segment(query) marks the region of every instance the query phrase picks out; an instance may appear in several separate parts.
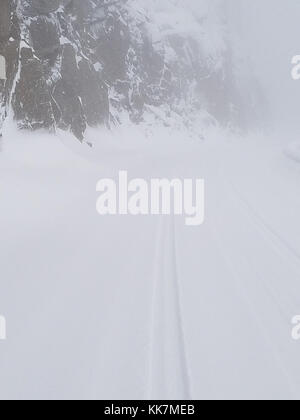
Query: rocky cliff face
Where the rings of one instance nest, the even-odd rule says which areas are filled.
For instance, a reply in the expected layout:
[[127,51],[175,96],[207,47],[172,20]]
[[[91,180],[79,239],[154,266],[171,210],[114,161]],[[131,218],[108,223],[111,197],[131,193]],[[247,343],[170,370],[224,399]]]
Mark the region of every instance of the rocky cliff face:
[[230,51],[226,39],[226,24],[218,14],[222,0],[211,0],[216,6],[212,13],[203,8],[203,13],[197,14],[192,9],[187,11],[186,2],[179,0],[92,0],[0,0],[0,55],[5,56],[7,68],[7,81],[0,81],[0,127],[7,115],[12,115],[20,128],[34,129],[45,128],[54,131],[57,127],[71,131],[81,141],[88,126],[117,123],[125,115],[138,124],[149,115],[167,125],[176,120],[188,125],[203,112],[211,119],[224,123],[241,123],[243,111],[239,94],[235,81]]

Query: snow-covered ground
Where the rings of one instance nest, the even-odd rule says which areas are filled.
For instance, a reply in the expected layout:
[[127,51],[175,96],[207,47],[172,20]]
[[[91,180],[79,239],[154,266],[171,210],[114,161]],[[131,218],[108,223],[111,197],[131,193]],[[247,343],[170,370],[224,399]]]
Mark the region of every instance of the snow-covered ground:
[[[300,342],[292,338],[292,319],[300,313],[300,176],[299,83],[291,78],[291,58],[299,52],[299,1],[257,0],[128,0],[128,17],[134,55],[149,42],[177,75],[177,62],[195,74],[187,93],[191,104],[183,102],[170,113],[169,105],[145,106],[144,126],[134,126],[126,120],[123,94],[119,96],[113,82],[110,94],[110,111],[122,125],[110,131],[103,129],[88,129],[85,145],[63,132],[52,135],[42,132],[19,132],[10,121],[15,111],[10,106],[0,143],[0,322],[7,321],[7,341],[0,340],[0,399],[300,399]],[[100,178],[117,178],[120,170],[126,170],[131,178],[204,178],[206,187],[206,217],[203,226],[187,227],[183,217],[152,216],[142,217],[125,216],[103,217],[96,212],[96,184]],[[227,120],[229,103],[231,111],[241,111],[240,123],[276,126],[276,131],[237,135],[216,127],[215,108],[220,108],[222,119]],[[140,69],[129,62],[125,77],[133,86],[146,83]],[[21,70],[20,65],[9,96],[11,105]],[[106,59],[100,55],[94,68],[101,74]],[[114,42],[117,67],[122,45]],[[69,83],[69,70],[57,75]],[[60,38],[62,44],[76,42],[65,36]],[[106,17],[101,7],[95,14],[96,18]],[[74,49],[84,57],[83,45]],[[198,90],[202,92],[198,101],[194,94]],[[142,68],[152,64],[142,60]],[[31,117],[32,101],[27,103]],[[193,108],[201,102],[201,111]],[[93,22],[93,29],[103,26]],[[211,77],[220,71],[221,77]]]
[[[300,164],[286,156],[285,140],[262,135],[238,138],[217,131],[209,135],[206,142],[158,129],[148,134],[136,127],[124,127],[111,134],[102,130],[89,131],[89,140],[95,145],[92,149],[69,138],[43,134],[21,134],[7,128],[1,145],[0,160],[0,221],[1,243],[0,313],[7,319],[7,341],[0,342],[0,398],[36,399],[89,398],[113,399],[180,398],[300,398],[300,343],[291,339],[291,318],[300,313],[300,210],[299,187]],[[196,177],[206,179],[206,222],[200,227],[186,227],[181,217],[101,217],[96,212],[96,182],[103,177],[117,177],[119,169],[127,169],[131,177]]]

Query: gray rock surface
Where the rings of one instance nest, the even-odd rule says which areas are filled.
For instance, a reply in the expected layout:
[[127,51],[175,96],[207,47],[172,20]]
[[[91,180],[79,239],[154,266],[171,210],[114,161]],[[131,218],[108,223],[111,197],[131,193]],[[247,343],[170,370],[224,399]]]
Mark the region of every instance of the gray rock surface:
[[136,123],[143,121],[146,113],[152,113],[165,124],[172,124],[172,114],[188,125],[192,115],[203,109],[219,122],[239,123],[243,111],[231,68],[230,58],[224,58],[223,67],[214,66],[204,55],[198,43],[193,38],[172,32],[154,40],[151,25],[151,17],[145,12],[137,12],[134,0],[18,0],[0,0],[0,54],[6,58],[8,81],[0,81],[0,127],[8,113],[12,113],[20,128],[30,129],[45,128],[53,131],[58,127],[72,132],[78,139],[83,140],[87,126],[118,123],[124,111]]
[[1,10],[0,17],[0,42],[8,39],[10,34],[11,28],[11,0],[0,0],[0,12]]

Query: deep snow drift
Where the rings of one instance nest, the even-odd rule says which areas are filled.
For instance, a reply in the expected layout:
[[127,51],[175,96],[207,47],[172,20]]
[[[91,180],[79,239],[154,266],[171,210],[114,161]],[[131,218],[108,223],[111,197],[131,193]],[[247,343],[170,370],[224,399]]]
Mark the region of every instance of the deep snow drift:
[[[285,155],[286,140],[260,135],[241,139],[217,130],[207,133],[205,141],[163,129],[144,129],[127,125],[111,133],[100,130],[89,131],[88,139],[94,146],[81,145],[66,136],[50,136],[44,133],[20,134],[7,125],[0,151],[0,208],[1,254],[0,311],[7,319],[7,341],[0,343],[0,398],[105,398],[109,399],[178,398],[300,398],[299,343],[291,339],[291,318],[300,312],[300,215],[299,183],[300,165]],[[202,227],[188,228],[180,217],[100,217],[96,212],[96,184],[100,177],[117,177],[119,169],[127,169],[131,177],[196,177],[206,179],[206,221]]]

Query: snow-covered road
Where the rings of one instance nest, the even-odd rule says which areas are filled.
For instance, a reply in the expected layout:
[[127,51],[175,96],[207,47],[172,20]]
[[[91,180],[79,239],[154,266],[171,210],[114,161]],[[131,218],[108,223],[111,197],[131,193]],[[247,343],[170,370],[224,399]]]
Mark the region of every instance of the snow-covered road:
[[[4,137],[0,159],[0,189],[1,199],[0,220],[1,242],[0,312],[7,320],[7,341],[0,343],[0,398],[90,398],[113,399],[176,398],[300,398],[300,343],[291,339],[292,317],[300,313],[300,209],[299,186],[300,165],[284,154],[283,141],[261,137],[226,140],[219,135],[206,142],[198,143],[181,135],[161,134],[137,140],[142,134],[120,130],[117,138],[101,132],[90,132],[93,149],[42,134]],[[95,210],[96,196],[95,187],[99,177],[115,177],[120,169],[127,169],[132,177],[189,177],[206,178],[206,222],[200,227],[187,227],[180,217],[100,217]]]

